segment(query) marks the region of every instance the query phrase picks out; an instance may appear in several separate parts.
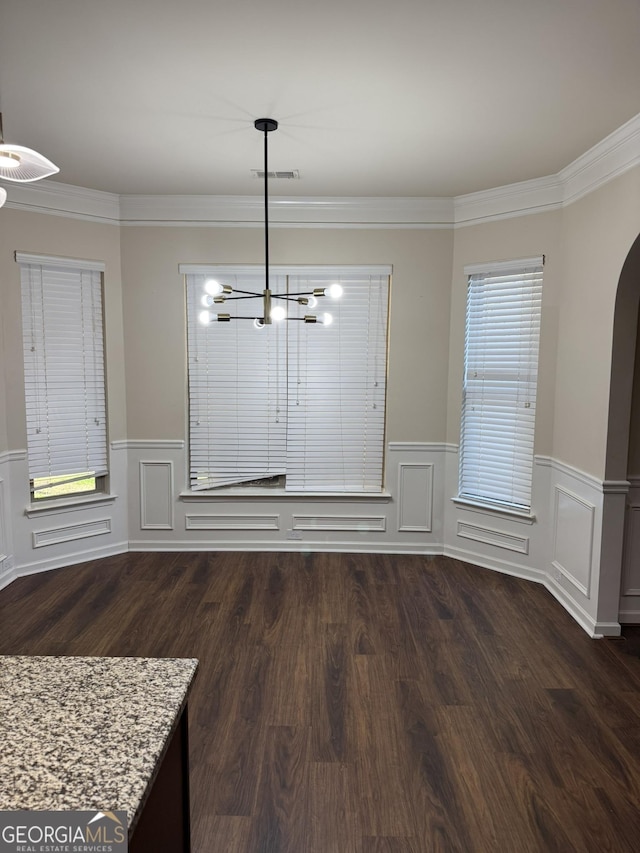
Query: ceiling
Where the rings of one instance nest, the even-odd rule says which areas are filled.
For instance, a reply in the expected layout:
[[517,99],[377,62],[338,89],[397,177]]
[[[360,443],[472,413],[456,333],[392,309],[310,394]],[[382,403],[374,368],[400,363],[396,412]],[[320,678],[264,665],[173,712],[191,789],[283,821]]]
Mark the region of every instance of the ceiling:
[[121,194],[260,195],[263,186],[250,170],[262,168],[262,135],[252,126],[255,118],[269,115],[281,123],[269,137],[269,167],[278,170],[299,170],[300,180],[270,181],[270,195],[297,196],[450,197],[556,173],[640,111],[640,0],[301,0],[0,0],[0,101],[6,141],[36,149],[61,167],[53,181]]

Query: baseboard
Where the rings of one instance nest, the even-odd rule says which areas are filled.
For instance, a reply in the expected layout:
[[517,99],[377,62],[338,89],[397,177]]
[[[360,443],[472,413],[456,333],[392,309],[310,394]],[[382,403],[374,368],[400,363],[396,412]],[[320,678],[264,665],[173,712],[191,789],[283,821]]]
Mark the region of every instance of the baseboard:
[[14,571],[14,579],[21,577],[61,568],[128,552],[130,548],[126,541],[98,548],[77,552],[59,557],[18,566]]
[[17,576],[15,571],[13,558],[7,557],[2,561],[2,565],[0,571],[0,590],[8,586]]
[[545,579],[545,585],[547,589],[562,606],[572,617],[586,632],[589,636],[595,639],[607,636],[619,636],[621,632],[621,626],[619,622],[599,622],[592,617],[572,599],[558,583],[554,579],[547,575]]
[[420,544],[416,543],[385,543],[365,545],[359,542],[334,542],[303,540],[288,540],[276,542],[267,540],[261,541],[240,542],[236,540],[197,541],[155,540],[134,540],[129,543],[128,550],[134,552],[220,551],[247,552],[325,552],[379,554],[401,554],[435,556],[443,554],[443,545],[439,543]]
[[445,546],[441,553],[445,556],[484,568],[495,571],[522,579],[539,583],[544,583],[545,577],[544,573],[540,570],[524,566],[504,560],[487,558],[473,552],[463,549],[455,547]]

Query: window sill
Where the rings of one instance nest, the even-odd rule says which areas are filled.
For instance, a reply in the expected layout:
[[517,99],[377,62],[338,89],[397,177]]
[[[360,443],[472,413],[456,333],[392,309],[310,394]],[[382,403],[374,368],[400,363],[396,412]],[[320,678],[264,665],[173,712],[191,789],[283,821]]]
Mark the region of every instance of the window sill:
[[25,509],[25,516],[30,517],[52,513],[70,511],[113,502],[118,498],[116,494],[99,493],[89,495],[38,501],[37,503],[30,503]]
[[488,513],[492,515],[529,524],[533,524],[536,520],[536,516],[528,511],[509,508],[496,504],[460,497],[455,497],[451,499],[453,503],[469,510],[479,512]]
[[269,500],[338,501],[363,501],[367,502],[371,501],[390,502],[393,496],[387,491],[377,492],[299,492],[282,489],[237,488],[231,487],[222,489],[197,491],[185,490],[180,493],[179,497],[181,501],[222,500]]

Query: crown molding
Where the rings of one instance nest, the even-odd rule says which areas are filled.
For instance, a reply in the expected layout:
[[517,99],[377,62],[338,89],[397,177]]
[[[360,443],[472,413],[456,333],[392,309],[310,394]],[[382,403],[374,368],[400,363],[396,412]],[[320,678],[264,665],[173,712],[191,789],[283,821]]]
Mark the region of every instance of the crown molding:
[[640,114],[638,114],[574,161],[558,174],[564,186],[564,204],[570,204],[636,166],[640,165]]
[[549,176],[459,196],[454,199],[455,217],[455,226],[459,227],[502,219],[543,212],[560,208],[563,203],[563,186],[559,176]]
[[[273,227],[345,227],[349,228],[394,227],[410,228],[414,227],[449,228],[454,222],[454,200],[449,198],[388,198],[328,197],[324,198],[270,197],[269,202],[269,224]],[[121,196],[121,223],[127,225],[209,225],[235,227],[262,227],[264,223],[264,200],[257,196],[139,196]]]
[[45,179],[36,183],[7,185],[8,198],[4,207],[25,211],[75,218],[116,225],[120,224],[120,197],[116,194],[74,186]]
[[[275,197],[270,199],[270,227],[435,229],[465,226],[559,209],[579,199],[640,164],[640,113],[555,175],[548,176],[451,198],[403,198],[335,197],[319,198]],[[263,227],[264,203],[260,196],[208,196],[120,195],[78,187],[44,179],[34,184],[10,184],[5,208],[62,216],[124,226]]]

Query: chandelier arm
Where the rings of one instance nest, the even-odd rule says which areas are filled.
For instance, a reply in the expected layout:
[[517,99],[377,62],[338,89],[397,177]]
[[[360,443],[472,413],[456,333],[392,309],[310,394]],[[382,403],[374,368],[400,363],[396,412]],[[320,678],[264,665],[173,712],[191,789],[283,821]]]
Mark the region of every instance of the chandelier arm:
[[224,300],[225,302],[239,300],[244,299],[248,299],[263,298],[263,293],[251,294],[236,296],[225,296]]

